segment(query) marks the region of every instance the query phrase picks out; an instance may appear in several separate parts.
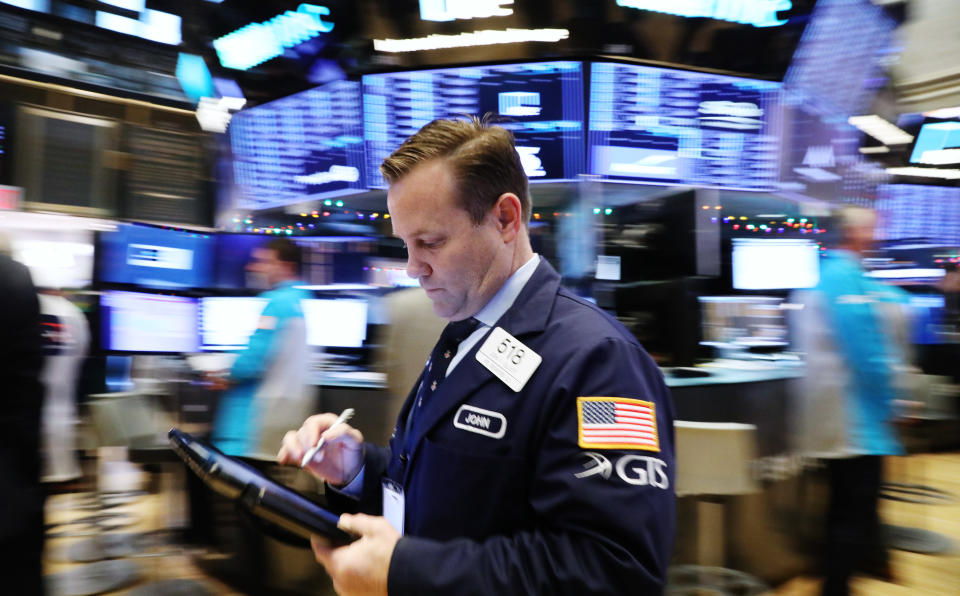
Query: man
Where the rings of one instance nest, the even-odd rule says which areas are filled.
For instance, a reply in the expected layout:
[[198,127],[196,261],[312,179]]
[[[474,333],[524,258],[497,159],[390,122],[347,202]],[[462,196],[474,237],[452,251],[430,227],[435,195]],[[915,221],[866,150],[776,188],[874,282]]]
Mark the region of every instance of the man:
[[325,436],[325,446],[308,468],[346,495],[357,495],[360,514],[341,516],[341,527],[361,538],[348,546],[333,549],[317,538],[313,549],[341,594],[500,594],[650,594],[662,591],[675,525],[673,411],[660,371],[631,335],[610,316],[561,287],[558,273],[531,250],[527,228],[531,207],[527,181],[509,131],[477,121],[437,120],[410,138],[380,166],[390,185],[387,201],[394,232],[408,247],[408,275],[418,278],[438,315],[450,321],[402,410],[388,449],[364,443],[359,432],[344,424],[332,428],[333,414],[313,415],[298,431],[287,433],[278,460],[297,464],[306,448]]
[[3,571],[4,592],[39,596],[44,593],[42,579],[43,523],[44,494],[41,485],[40,431],[43,389],[39,379],[43,352],[38,298],[28,269],[0,251],[0,378],[4,384],[0,395],[0,476],[3,486],[0,496],[0,567]]
[[231,455],[259,455],[262,451],[263,435],[282,420],[286,423],[280,428],[289,428],[290,421],[300,418],[311,410],[306,377],[309,353],[301,301],[311,297],[306,291],[297,288],[301,257],[300,248],[287,239],[276,238],[261,248],[254,249],[248,270],[272,288],[260,296],[268,300],[261,314],[257,328],[250,337],[247,348],[238,355],[227,376],[229,387],[219,404],[214,427],[213,440],[220,449]]
[[881,541],[877,501],[882,477],[882,456],[902,453],[893,425],[896,376],[906,360],[905,331],[900,306],[906,301],[901,290],[868,279],[860,263],[863,253],[872,246],[876,219],[873,210],[849,206],[839,212],[840,239],[822,260],[820,280],[816,289],[794,293],[790,301],[804,306],[791,316],[791,332],[796,349],[806,355],[806,374],[801,383],[794,415],[795,445],[801,455],[826,459],[831,493],[825,533],[824,565],[825,577],[822,593],[826,595],[848,595],[850,578],[856,569],[865,569],[884,577],[890,577],[886,551]]

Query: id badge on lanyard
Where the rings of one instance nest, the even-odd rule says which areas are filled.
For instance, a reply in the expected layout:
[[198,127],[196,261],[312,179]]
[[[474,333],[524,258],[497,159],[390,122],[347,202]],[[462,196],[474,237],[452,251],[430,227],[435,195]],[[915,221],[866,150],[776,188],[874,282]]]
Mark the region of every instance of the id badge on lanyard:
[[383,515],[387,520],[402,536],[404,532],[404,523],[405,501],[403,487],[398,483],[388,478],[382,479],[382,491]]

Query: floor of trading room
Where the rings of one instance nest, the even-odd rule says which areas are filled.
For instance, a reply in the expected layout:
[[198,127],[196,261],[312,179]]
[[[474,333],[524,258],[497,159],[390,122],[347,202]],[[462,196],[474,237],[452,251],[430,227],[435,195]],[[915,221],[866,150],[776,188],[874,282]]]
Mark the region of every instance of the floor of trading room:
[[[101,465],[100,474],[108,479],[99,483],[111,489],[98,499],[90,492],[71,492],[50,497],[47,502],[48,535],[45,556],[45,571],[49,596],[102,593],[123,594],[233,595],[246,593],[207,572],[222,555],[208,549],[184,547],[164,528],[183,523],[183,488],[157,486],[157,481],[121,461],[110,466]],[[888,462],[887,477],[891,480],[934,487],[953,497],[928,504],[909,503],[883,499],[881,504],[884,523],[934,531],[960,544],[960,454],[948,453],[895,458]],[[950,595],[960,593],[960,553],[956,548],[947,553],[934,555],[892,550],[891,561],[896,583],[887,583],[874,578],[857,576],[853,583],[853,593],[862,596]],[[70,586],[62,581],[65,571],[76,570],[99,558],[109,565],[91,575],[126,575],[122,588],[101,593],[88,586]],[[779,596],[812,596],[819,593],[819,581],[811,576],[796,578],[778,587],[773,593]],[[102,551],[85,549],[78,545],[96,536],[122,535],[117,542],[101,545]],[[165,580],[193,580],[189,587],[184,582],[166,583],[161,591],[150,591],[148,584]],[[316,584],[316,594],[329,594],[329,586],[322,581]]]

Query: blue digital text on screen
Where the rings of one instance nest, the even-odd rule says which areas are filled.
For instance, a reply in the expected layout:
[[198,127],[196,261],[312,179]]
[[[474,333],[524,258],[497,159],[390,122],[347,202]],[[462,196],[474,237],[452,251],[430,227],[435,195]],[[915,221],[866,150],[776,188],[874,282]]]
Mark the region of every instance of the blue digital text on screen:
[[230,127],[231,144],[234,155],[234,178],[240,193],[239,208],[260,209],[365,190],[363,169],[364,163],[363,126],[359,108],[361,98],[360,83],[348,81],[338,81],[241,112],[234,117]]
[[760,190],[773,188],[776,182],[779,150],[777,134],[780,85],[776,83],[709,74],[614,63],[593,63],[591,67],[589,110],[588,154],[589,172],[611,181],[691,184]]
[[544,62],[538,63],[506,64],[369,75],[363,77],[364,126],[367,154],[367,184],[374,188],[386,187],[385,182],[378,170],[379,164],[407,138],[434,119],[479,116],[489,113],[499,118],[497,124],[513,131],[521,161],[530,181],[573,179],[584,170],[583,136],[584,120],[582,64],[578,62]]
[[101,281],[158,288],[202,288],[211,286],[213,238],[207,234],[132,224],[118,224],[116,231],[102,233],[100,237],[100,276]]

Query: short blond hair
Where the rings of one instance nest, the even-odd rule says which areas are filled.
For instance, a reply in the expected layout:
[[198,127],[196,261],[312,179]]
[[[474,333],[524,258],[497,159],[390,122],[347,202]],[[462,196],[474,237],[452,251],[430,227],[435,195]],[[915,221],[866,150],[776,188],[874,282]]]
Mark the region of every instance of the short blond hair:
[[380,170],[390,185],[400,180],[421,164],[435,160],[442,160],[450,166],[458,188],[458,200],[475,224],[479,224],[501,195],[508,192],[516,195],[521,201],[523,222],[529,223],[531,211],[531,199],[529,193],[529,182],[517,153],[512,133],[504,128],[490,124],[488,115],[483,118],[472,117],[468,119],[438,119],[426,125],[410,137],[381,164]]

